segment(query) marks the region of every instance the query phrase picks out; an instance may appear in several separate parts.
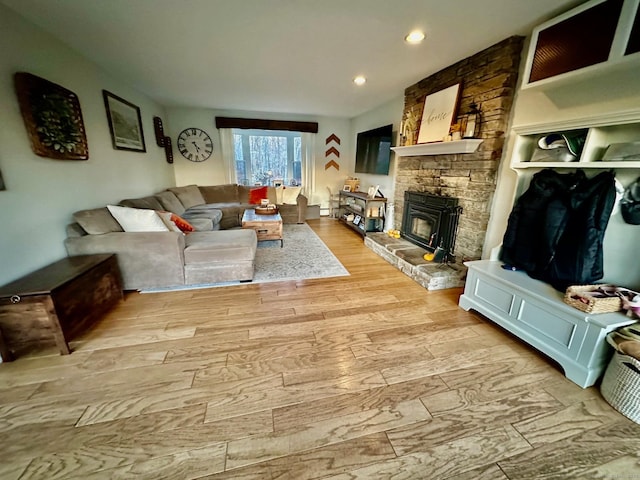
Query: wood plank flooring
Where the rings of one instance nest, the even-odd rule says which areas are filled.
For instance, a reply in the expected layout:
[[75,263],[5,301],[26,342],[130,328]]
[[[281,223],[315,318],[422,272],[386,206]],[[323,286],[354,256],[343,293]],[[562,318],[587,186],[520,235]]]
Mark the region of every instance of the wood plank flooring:
[[350,272],[347,277],[152,294],[131,293],[96,326],[71,343],[74,352],[67,357],[48,352],[0,365],[0,479],[298,479],[467,479],[472,480],[569,479],[640,480],[640,427],[609,407],[596,388],[582,389],[564,378],[560,370],[540,354],[476,314],[458,309],[459,289],[428,292],[364,247],[360,237],[334,220],[325,218],[309,222]]

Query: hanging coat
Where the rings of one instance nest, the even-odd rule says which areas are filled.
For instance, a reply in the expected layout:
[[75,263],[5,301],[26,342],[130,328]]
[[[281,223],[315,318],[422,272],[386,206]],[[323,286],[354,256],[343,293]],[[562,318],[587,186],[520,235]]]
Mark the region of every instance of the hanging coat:
[[527,271],[530,276],[548,282],[559,290],[565,290],[567,286],[594,283],[604,277],[602,247],[604,236],[615,200],[615,178],[612,172],[603,172],[588,180],[582,171],[570,174],[560,174],[549,168],[534,175],[530,187],[517,202],[509,218],[509,225],[505,234],[502,260]]

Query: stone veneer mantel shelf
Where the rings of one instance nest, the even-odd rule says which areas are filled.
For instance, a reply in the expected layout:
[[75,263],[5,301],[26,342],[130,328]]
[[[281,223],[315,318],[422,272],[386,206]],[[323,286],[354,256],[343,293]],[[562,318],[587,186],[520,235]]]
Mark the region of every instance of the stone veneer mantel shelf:
[[435,155],[448,154],[471,153],[475,152],[484,139],[464,139],[455,141],[439,142],[419,144],[407,146],[392,147],[391,149],[395,152],[396,156],[404,157],[405,156],[412,156]]

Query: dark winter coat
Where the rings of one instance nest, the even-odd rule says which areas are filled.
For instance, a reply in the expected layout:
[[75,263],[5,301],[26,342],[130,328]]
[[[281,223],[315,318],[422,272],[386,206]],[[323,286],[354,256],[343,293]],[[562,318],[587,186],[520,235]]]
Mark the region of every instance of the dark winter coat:
[[615,200],[614,174],[610,172],[603,172],[588,180],[583,171],[562,174],[547,168],[534,175],[528,189],[517,201],[511,213],[503,242],[502,260],[506,263],[526,271],[533,277],[550,283],[559,290],[564,290],[569,285],[588,284],[600,280],[604,274],[602,245],[605,232]]

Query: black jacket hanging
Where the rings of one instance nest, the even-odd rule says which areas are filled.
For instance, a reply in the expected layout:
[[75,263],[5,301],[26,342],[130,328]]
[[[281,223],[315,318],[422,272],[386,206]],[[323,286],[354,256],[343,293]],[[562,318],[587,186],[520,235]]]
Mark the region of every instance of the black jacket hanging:
[[589,284],[600,280],[603,275],[603,255],[602,246],[604,235],[615,200],[614,174],[610,172],[603,172],[588,180],[581,170],[573,174],[560,174],[552,170],[546,169],[534,175],[529,188],[518,200],[510,216],[503,243],[503,261],[526,271],[533,277],[548,282],[561,291],[569,285]]

